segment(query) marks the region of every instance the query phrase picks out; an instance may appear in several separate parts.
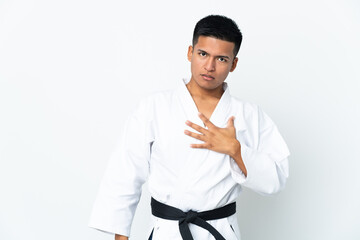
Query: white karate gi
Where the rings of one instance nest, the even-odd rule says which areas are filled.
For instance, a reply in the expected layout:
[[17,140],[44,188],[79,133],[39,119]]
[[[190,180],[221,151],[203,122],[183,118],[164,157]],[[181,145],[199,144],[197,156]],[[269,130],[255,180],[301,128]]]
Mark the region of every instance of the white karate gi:
[[[140,197],[142,184],[147,180],[151,196],[161,202],[178,208],[185,212],[191,209],[195,211],[205,211],[220,207],[235,201],[241,191],[242,186],[249,188],[261,194],[271,194],[279,191],[284,187],[288,174],[288,157],[290,153],[286,144],[273,121],[256,104],[243,101],[230,95],[227,83],[223,84],[224,92],[209,120],[217,126],[224,128],[230,116],[235,116],[234,124],[236,129],[236,137],[241,145],[241,154],[247,170],[247,178],[242,172],[234,160],[228,155],[206,149],[190,148],[191,143],[204,143],[183,133],[185,129],[199,133],[185,124],[186,119],[204,127],[202,120],[197,116],[198,110],[186,86],[190,79],[182,79],[175,90],[158,91],[142,98],[127,119],[121,141],[110,159],[95,202],[90,220],[89,226],[102,231],[129,236],[134,213]],[[153,240],[182,240],[177,221],[163,219],[152,216],[154,225]],[[208,221],[212,225],[228,240],[240,239],[240,233],[237,222],[236,214],[226,218]],[[215,239],[208,231],[193,224],[188,224],[194,240],[200,240]]]

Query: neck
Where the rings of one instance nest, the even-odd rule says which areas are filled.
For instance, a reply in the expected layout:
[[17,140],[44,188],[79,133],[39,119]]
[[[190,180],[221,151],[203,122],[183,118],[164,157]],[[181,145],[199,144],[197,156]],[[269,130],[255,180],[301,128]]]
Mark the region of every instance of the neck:
[[213,89],[206,89],[198,85],[195,80],[194,81],[192,77],[187,85],[186,83],[186,86],[192,97],[194,97],[206,100],[207,99],[215,98],[220,99],[223,93],[224,93],[223,86],[224,83]]

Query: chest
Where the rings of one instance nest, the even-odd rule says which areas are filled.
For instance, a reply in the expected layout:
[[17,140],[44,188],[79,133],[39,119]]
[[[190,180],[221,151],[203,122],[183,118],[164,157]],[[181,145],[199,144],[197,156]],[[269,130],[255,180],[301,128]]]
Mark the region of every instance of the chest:
[[198,111],[205,115],[206,118],[210,119],[219,101],[218,99],[210,101],[198,100],[194,99],[194,101]]

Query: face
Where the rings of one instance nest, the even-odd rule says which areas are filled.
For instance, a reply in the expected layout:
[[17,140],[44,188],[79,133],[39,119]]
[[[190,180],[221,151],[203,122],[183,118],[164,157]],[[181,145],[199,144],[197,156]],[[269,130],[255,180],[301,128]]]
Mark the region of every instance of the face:
[[222,84],[225,80],[230,72],[235,70],[238,58],[234,58],[234,54],[233,51],[235,44],[231,42],[218,39],[211,37],[203,36],[199,36],[198,41],[194,46],[189,46],[188,53],[188,59],[191,63],[191,71],[192,75],[191,80],[195,81],[199,87],[204,89],[211,90],[216,88],[223,85]]

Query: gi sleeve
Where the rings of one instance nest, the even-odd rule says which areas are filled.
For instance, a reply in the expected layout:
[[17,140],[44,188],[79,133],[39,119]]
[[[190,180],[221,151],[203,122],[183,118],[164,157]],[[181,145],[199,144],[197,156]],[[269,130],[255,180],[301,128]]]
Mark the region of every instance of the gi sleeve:
[[284,188],[287,179],[289,175],[288,157],[290,154],[288,147],[283,138],[280,134],[277,127],[267,114],[258,107],[257,108],[258,115],[253,119],[256,123],[253,129],[249,129],[249,131],[253,137],[252,141],[243,141],[239,140],[241,147],[241,155],[247,170],[247,178],[243,173],[233,158],[230,158],[230,166],[233,179],[239,184],[263,195],[272,194],[278,192]]
[[151,129],[151,118],[149,113],[151,108],[150,101],[143,98],[131,113],[126,120],[122,135],[119,140],[117,145],[108,162],[92,211],[88,226],[104,232],[129,236],[133,219],[141,194],[143,183],[147,180],[149,169],[149,165],[151,149],[151,144],[153,140],[153,135]]

